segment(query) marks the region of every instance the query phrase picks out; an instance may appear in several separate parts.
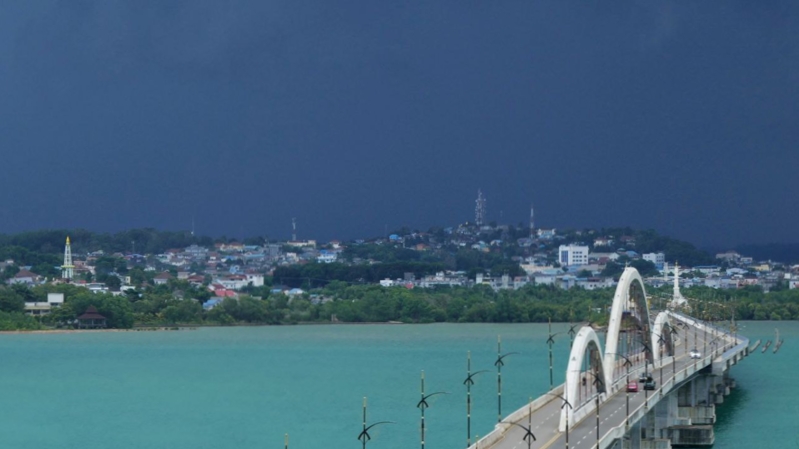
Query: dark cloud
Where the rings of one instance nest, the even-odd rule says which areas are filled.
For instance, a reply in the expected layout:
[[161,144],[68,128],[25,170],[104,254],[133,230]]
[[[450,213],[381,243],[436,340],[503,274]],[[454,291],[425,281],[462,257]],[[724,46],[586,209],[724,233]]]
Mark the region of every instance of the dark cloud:
[[526,220],[530,201],[536,204],[538,224],[558,227],[627,225],[648,227],[705,244],[796,240],[792,224],[796,221],[799,101],[799,9],[794,2],[729,2],[719,6],[696,3],[575,4],[523,2],[380,2],[267,1],[195,2],[10,2],[0,6],[0,128],[4,173],[0,180],[0,231],[71,225],[106,230],[145,226],[187,229],[194,215],[199,230],[210,234],[288,236],[291,216],[298,218],[302,235],[326,239],[379,234],[387,227],[451,224],[471,219],[477,188],[487,193],[490,219],[515,223]]

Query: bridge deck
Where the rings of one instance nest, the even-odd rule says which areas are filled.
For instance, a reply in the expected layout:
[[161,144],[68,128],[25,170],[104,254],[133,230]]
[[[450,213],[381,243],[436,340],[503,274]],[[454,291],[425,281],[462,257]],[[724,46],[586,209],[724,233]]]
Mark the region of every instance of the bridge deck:
[[[627,424],[631,425],[639,420],[663,397],[678,387],[698,371],[712,364],[714,369],[728,367],[748,353],[748,339],[732,336],[687,316],[672,314],[673,318],[685,323],[683,332],[690,332],[695,348],[707,348],[708,353],[702,353],[701,359],[690,359],[686,343],[676,350],[676,356],[664,358],[663,363],[650,369],[658,387],[653,391],[644,391],[642,386],[637,393],[626,393],[626,375],[614,380],[607,397],[600,404],[598,412],[598,434],[597,429],[597,410],[591,399],[595,399],[595,395],[583,404],[581,412],[574,414],[576,422],[569,423],[568,446],[566,442],[566,432],[559,432],[562,400],[557,396],[545,395],[532,402],[532,431],[537,439],[529,444],[530,448],[540,449],[569,447],[576,448],[607,447],[627,432]],[[526,405],[509,416],[489,434],[469,449],[521,449],[529,445],[523,439],[525,432],[522,428],[507,423],[513,422],[526,426],[530,407]],[[630,369],[630,381],[637,381],[637,374],[645,368],[641,364]],[[551,392],[562,395],[562,385]]]

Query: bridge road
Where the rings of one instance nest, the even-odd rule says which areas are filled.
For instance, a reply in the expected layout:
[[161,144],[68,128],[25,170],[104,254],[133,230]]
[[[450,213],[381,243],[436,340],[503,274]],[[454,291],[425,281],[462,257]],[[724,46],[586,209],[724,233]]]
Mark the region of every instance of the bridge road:
[[[565,434],[558,431],[560,416],[561,399],[553,395],[554,399],[541,408],[533,412],[532,421],[532,431],[536,438],[530,447],[536,449],[565,448]],[[707,342],[708,354],[702,353],[702,359],[695,362],[707,365],[713,363],[708,357],[712,355],[711,343],[714,339],[711,333],[698,329],[694,339],[694,326],[686,325],[680,335],[690,332],[689,340],[684,340],[676,350],[676,367],[672,368],[671,364],[663,365],[663,384],[672,378],[673,369],[678,373],[683,369],[693,364],[695,360],[689,358],[688,352],[695,347],[701,352]],[[621,388],[600,405],[600,438],[611,428],[624,424],[626,418],[626,368],[625,373],[615,382],[621,384]],[[596,415],[593,411],[576,423],[569,423],[569,448],[589,449],[596,446]],[[523,440],[526,431],[516,426],[511,426],[502,440],[490,447],[494,449],[527,449],[527,442]],[[646,395],[643,389],[643,383],[639,383],[639,392],[629,394],[630,403],[629,407],[631,415],[646,402]],[[657,389],[648,392],[650,406],[657,402],[662,386],[660,379],[660,369],[654,369],[650,366],[651,373],[657,384]],[[630,368],[630,380],[636,382],[643,365],[639,364]],[[527,419],[521,419],[520,424],[527,425]],[[685,346],[687,342],[691,347]]]

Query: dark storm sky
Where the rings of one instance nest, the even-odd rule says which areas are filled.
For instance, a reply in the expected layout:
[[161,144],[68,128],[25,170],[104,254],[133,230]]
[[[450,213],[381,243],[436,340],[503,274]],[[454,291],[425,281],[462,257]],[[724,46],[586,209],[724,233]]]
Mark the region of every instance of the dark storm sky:
[[0,16],[0,233],[43,228],[83,227],[104,232],[146,226],[189,230],[194,215],[198,234],[289,236],[291,217],[297,217],[300,238],[332,239],[374,236],[403,225],[424,229],[472,220],[477,188],[488,197],[488,220],[526,223],[532,201],[540,227],[629,226],[653,229],[703,245],[798,240],[799,193],[799,3],[794,1],[662,2],[445,1],[303,0],[122,2],[118,1],[3,1]]

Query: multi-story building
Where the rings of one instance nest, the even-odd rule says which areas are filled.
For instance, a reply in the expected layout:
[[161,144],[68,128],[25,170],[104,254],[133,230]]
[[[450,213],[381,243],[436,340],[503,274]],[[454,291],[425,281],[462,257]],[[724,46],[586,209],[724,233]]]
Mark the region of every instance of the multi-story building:
[[664,266],[665,262],[665,254],[661,252],[656,253],[647,253],[642,256],[643,260],[648,261],[653,263],[658,270],[662,270]]
[[559,254],[558,260],[561,265],[569,266],[584,265],[588,263],[588,257],[589,247],[571,244],[569,245],[560,245],[558,254]]

